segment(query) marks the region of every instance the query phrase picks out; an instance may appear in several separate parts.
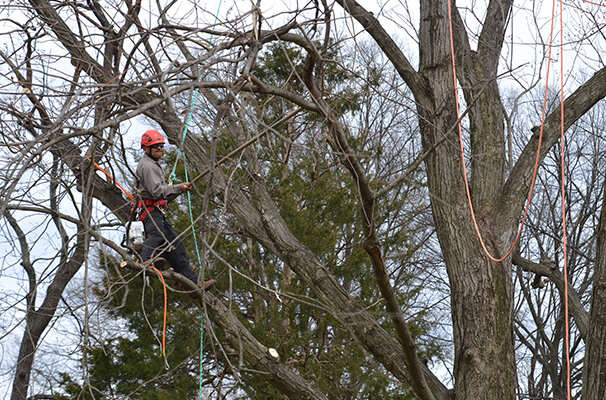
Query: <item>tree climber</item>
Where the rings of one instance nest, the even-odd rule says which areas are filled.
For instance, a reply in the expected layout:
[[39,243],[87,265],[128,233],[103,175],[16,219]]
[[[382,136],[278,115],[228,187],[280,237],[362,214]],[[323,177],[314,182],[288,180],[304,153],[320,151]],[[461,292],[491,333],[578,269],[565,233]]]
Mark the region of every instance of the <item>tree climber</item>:
[[168,203],[173,200],[179,195],[191,189],[192,183],[188,182],[172,185],[167,184],[164,171],[159,162],[164,153],[164,138],[158,130],[147,130],[141,137],[141,147],[145,153],[138,165],[136,172],[137,182],[136,186],[142,199],[138,205],[139,212],[144,223],[145,236],[140,255],[143,262],[153,259],[158,259],[158,255],[162,255],[175,270],[189,279],[201,288],[207,289],[214,285],[215,280],[211,279],[202,284],[193,270],[184,245],[166,219]]

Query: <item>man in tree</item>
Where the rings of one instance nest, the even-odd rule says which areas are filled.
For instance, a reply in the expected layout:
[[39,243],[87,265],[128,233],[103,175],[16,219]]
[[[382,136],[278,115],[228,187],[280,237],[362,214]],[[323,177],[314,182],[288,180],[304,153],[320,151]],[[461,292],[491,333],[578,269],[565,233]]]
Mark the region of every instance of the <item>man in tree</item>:
[[212,279],[201,283],[192,268],[184,245],[166,219],[168,203],[181,194],[191,190],[192,183],[188,182],[172,185],[167,184],[164,171],[159,162],[164,153],[164,138],[158,130],[148,130],[142,135],[141,146],[145,154],[139,163],[136,171],[137,181],[137,188],[142,199],[139,203],[139,211],[144,223],[146,237],[141,250],[141,260],[146,261],[153,259],[158,260],[159,255],[165,256],[166,259],[175,270],[189,279],[203,289],[208,289],[216,282]]

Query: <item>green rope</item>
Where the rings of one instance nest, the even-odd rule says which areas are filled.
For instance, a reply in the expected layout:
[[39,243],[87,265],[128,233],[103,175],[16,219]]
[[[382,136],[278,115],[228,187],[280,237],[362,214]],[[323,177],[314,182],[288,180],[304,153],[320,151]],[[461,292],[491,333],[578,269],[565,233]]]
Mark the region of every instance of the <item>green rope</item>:
[[[202,263],[199,246],[198,244],[197,235],[194,226],[194,222],[190,192],[188,190],[187,194],[188,206],[190,219],[190,223],[192,227],[193,238],[194,240],[197,258],[198,266],[201,267]],[[188,172],[185,158],[183,158],[185,175],[185,180],[189,182]]]
[[[189,183],[189,180],[185,154],[183,150],[184,145],[191,121],[193,113],[197,100],[199,92],[199,88],[197,86],[194,91],[186,120],[180,145],[177,150],[177,156],[172,170],[169,177],[169,184],[173,182],[176,176],[176,170],[179,158],[183,158],[185,177],[185,181]],[[203,311],[201,315],[200,340],[200,362],[199,385],[199,399],[203,400],[203,357],[204,323],[204,315]],[[196,252],[199,267],[202,267],[202,261],[194,224],[193,211],[190,192],[188,190],[187,194],[188,206],[190,218],[190,222],[192,229]],[[222,0],[220,0],[218,6],[214,24],[216,25],[218,19],[218,15],[222,4]],[[201,72],[198,78],[198,84],[202,79],[202,74]],[[210,36],[210,43],[213,39],[213,35]]]

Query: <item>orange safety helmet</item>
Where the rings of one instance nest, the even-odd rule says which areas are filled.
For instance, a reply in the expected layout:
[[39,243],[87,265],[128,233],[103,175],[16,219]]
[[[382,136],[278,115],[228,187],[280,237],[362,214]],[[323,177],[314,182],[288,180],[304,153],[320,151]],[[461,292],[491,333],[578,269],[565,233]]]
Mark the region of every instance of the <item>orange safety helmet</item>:
[[141,142],[141,147],[146,146],[150,146],[159,143],[165,143],[164,138],[160,132],[156,130],[148,130],[142,135]]

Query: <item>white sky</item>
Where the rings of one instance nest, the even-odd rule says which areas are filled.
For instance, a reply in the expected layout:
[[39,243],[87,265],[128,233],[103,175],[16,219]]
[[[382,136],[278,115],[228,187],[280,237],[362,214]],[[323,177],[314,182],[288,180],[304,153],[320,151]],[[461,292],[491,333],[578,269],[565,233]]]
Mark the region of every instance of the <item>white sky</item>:
[[[24,302],[15,305],[17,299],[23,296],[24,273],[18,262],[17,253],[13,251],[14,235],[6,231],[0,231],[0,251],[6,254],[0,267],[0,288],[3,294],[0,307],[4,311],[0,324],[0,338],[0,364],[3,370],[12,364],[16,354],[15,343],[20,340],[21,328],[12,330],[24,307]],[[534,2],[527,0],[515,3],[514,20],[507,43],[513,47],[511,67],[516,68],[523,67],[529,72],[522,76],[523,85],[529,85],[537,78],[535,66],[543,57],[544,48],[539,43],[548,40],[550,31],[551,2],[536,2],[540,6],[540,31],[535,31],[531,10]],[[564,29],[566,48],[564,55],[566,76],[574,77],[578,71],[595,69],[599,65],[606,46],[603,41],[575,40],[585,26],[591,26],[594,22],[584,17],[575,17],[565,8],[564,13],[566,21]],[[217,10],[221,20],[233,18],[251,9],[252,1],[217,0],[194,3],[201,6],[207,12],[195,14],[190,13],[192,2],[177,1],[173,12],[185,19],[193,18],[210,23],[214,22]],[[388,32],[397,34],[401,41],[409,40],[418,18],[405,12],[400,1],[385,1],[372,2],[371,9],[384,25]],[[43,235],[39,220],[26,223],[30,228],[29,237],[39,239],[33,254],[49,254],[55,242],[52,231]],[[261,3],[262,15],[267,17],[298,8],[308,3],[300,1],[282,1],[266,0]],[[6,18],[10,11],[10,18],[22,22],[26,19],[15,9],[13,0],[1,0],[0,5],[0,18]],[[137,149],[140,135],[145,126],[139,118],[128,132],[127,142]],[[151,26],[157,25],[157,14],[148,11],[155,8],[155,0],[146,0],[147,10],[142,10],[141,17]],[[8,397],[12,375],[1,375],[4,371],[0,370],[0,397]],[[559,84],[559,48],[553,50],[553,57],[558,58],[552,66],[550,82]],[[576,1],[584,9],[591,9],[602,24],[606,19],[606,12],[603,8]],[[468,15],[482,8],[482,2],[469,2],[469,7],[462,13]],[[567,80],[565,92],[570,93],[580,82]],[[14,28],[0,19],[0,35]],[[347,28],[355,30],[360,29],[356,24],[345,19]],[[53,344],[62,343],[52,336],[48,341]],[[0,82],[0,90],[6,91],[5,82]],[[464,9],[465,3],[458,1],[458,9]],[[554,42],[559,46],[559,33]],[[107,2],[109,12],[111,12],[111,2]],[[477,30],[478,26],[472,26],[470,31]],[[0,44],[0,48],[7,49],[6,45]],[[584,54],[584,59],[579,58],[578,54]],[[6,68],[0,62],[0,69]],[[411,55],[411,60],[415,59],[416,55]],[[281,24],[276,22],[273,28]],[[401,1],[409,5],[413,3]],[[572,3],[564,5],[572,7]],[[416,48],[411,44],[410,49]]]

